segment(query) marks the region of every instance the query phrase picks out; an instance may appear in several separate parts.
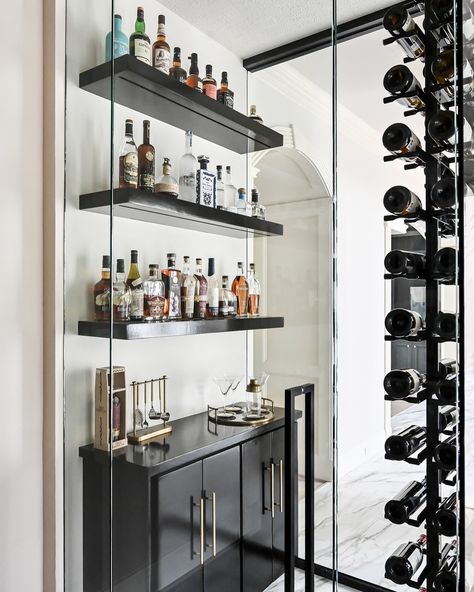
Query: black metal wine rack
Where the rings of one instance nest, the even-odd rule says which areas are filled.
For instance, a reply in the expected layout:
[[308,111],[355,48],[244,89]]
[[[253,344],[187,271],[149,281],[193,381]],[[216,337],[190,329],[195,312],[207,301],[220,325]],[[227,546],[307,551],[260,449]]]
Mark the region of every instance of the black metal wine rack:
[[[424,167],[426,195],[425,209],[415,216],[405,217],[406,223],[423,220],[426,230],[426,273],[422,278],[426,283],[426,329],[410,340],[426,342],[426,386],[415,395],[403,400],[415,404],[426,402],[426,446],[407,459],[410,464],[426,463],[426,504],[419,516],[406,523],[419,527],[424,522],[427,538],[423,564],[408,585],[416,590],[424,586],[428,592],[435,592],[434,581],[444,558],[441,538],[434,526],[434,519],[441,500],[441,484],[457,485],[459,489],[458,519],[459,523],[458,554],[458,569],[459,592],[464,589],[464,480],[464,372],[463,368],[464,342],[463,293],[464,289],[463,246],[464,209],[463,152],[454,146],[440,145],[431,139],[427,129],[430,118],[440,109],[456,109],[457,146],[464,146],[463,127],[463,78],[458,82],[456,106],[454,101],[440,103],[433,93],[444,86],[437,84],[431,72],[431,66],[440,49],[439,38],[442,27],[432,30],[425,26],[425,54],[424,89],[418,94],[425,104],[425,147],[407,156],[411,161],[403,165],[405,169]],[[434,333],[434,320],[440,309],[439,287],[442,282],[431,273],[434,258],[439,246],[439,238],[454,233],[458,238],[458,316],[459,320],[458,339],[458,373],[457,377],[458,393],[458,468],[456,477],[443,473],[435,462],[434,451],[439,442],[445,438],[440,433],[439,412],[441,403],[435,395],[434,387],[439,377],[439,358],[440,340]],[[457,211],[438,210],[431,201],[431,189],[436,181],[453,173],[457,173]],[[456,8],[456,72],[463,72],[463,21],[462,0]],[[432,11],[432,0],[425,0],[425,23],[436,22]],[[400,158],[407,159],[406,155],[385,155],[384,161],[393,161]],[[398,95],[385,98],[384,103],[389,103],[402,97]],[[410,109],[403,114],[410,117],[421,111]],[[394,43],[397,38],[391,37],[384,41],[384,45]],[[385,216],[386,221],[394,220],[397,216]],[[404,62],[412,62],[412,58],[405,58]],[[387,274],[385,278],[390,280],[395,278]],[[458,227],[454,228],[457,213]],[[386,394],[386,400],[395,400]],[[386,340],[396,339],[387,335]],[[404,96],[414,96],[413,92]],[[448,44],[441,49],[448,49]]]

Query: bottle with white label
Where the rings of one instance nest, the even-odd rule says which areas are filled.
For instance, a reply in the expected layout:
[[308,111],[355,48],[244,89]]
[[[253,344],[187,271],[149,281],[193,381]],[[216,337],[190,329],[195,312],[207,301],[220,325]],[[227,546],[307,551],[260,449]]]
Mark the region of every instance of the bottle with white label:
[[154,43],[152,49],[152,55],[153,67],[167,75],[169,75],[170,65],[170,47],[166,40],[165,23],[165,15],[158,15],[158,26],[157,39]]
[[119,156],[119,188],[137,188],[138,184],[138,150],[133,137],[133,122],[131,119],[127,119],[125,123],[125,136],[121,148]]
[[144,9],[141,7],[137,7],[137,18],[135,24],[135,31],[130,35],[129,42],[129,51],[130,55],[151,66],[151,46],[149,37],[145,32]]
[[184,256],[183,270],[181,276],[181,304],[182,312],[181,314],[182,318],[192,319],[194,312],[194,301],[196,285],[196,280],[190,269],[190,256]]
[[133,321],[139,321],[143,320],[144,312],[144,294],[143,283],[138,266],[138,250],[131,250],[131,262],[126,284],[129,288],[131,293],[130,314],[130,319]]
[[215,258],[208,258],[208,269],[207,286],[208,292],[207,313],[207,317],[217,317],[219,312],[219,285],[217,276],[215,272]]

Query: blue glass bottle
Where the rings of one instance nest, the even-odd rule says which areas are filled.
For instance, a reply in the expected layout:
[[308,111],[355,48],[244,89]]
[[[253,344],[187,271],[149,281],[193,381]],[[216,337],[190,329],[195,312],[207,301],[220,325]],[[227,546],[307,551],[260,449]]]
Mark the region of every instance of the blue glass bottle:
[[[128,54],[128,38],[126,34],[122,31],[122,17],[116,13],[114,16],[115,37],[114,44],[114,58],[116,59],[123,55]],[[106,61],[111,61],[111,48],[112,32],[109,32],[106,37]]]

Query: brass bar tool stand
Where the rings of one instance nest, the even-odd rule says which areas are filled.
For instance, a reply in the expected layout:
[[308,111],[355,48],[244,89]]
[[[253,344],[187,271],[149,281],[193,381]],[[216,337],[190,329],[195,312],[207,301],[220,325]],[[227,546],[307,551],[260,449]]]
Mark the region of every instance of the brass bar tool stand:
[[[170,418],[170,414],[166,409],[166,382],[168,378],[165,375],[160,378],[142,382],[132,382],[134,411],[133,410],[134,422],[133,432],[128,434],[128,440],[129,444],[142,444],[150,440],[163,436],[172,432],[172,426],[167,424]],[[156,425],[149,427],[143,428],[143,421],[137,422],[137,418],[141,416],[140,405],[140,386],[143,385],[145,390],[149,382],[151,385],[151,408],[148,417],[151,421],[161,420],[163,425]],[[159,404],[159,412],[155,411],[153,406],[154,400],[154,383],[158,382]]]

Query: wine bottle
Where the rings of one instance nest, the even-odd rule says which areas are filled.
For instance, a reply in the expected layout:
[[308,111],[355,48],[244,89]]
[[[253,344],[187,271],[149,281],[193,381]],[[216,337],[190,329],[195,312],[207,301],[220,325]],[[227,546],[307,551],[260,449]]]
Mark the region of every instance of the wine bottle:
[[457,592],[457,570],[458,558],[456,550],[456,540],[451,543],[447,543],[443,548],[441,555],[441,566],[434,579],[434,588],[436,592]]
[[420,97],[422,93],[422,88],[420,83],[407,66],[403,65],[396,65],[388,70],[384,77],[383,84],[385,89],[393,96],[410,94],[411,93],[418,93],[408,97],[403,96],[397,99],[398,102],[411,108],[419,110],[424,109],[425,104]]
[[386,255],[384,263],[386,269],[391,275],[404,276],[411,274],[419,277],[424,270],[426,261],[425,255],[417,253],[399,250],[393,250]]
[[387,394],[396,399],[403,399],[416,394],[425,383],[426,379],[426,375],[422,374],[418,371],[414,369],[407,369],[403,370],[392,370],[384,377],[384,388]]
[[422,564],[423,558],[423,551],[426,545],[427,539],[426,535],[421,535],[417,542],[410,542],[400,545],[390,557],[386,560],[385,567],[386,577],[397,584],[407,584],[411,580]]
[[404,524],[415,511],[425,502],[427,493],[426,484],[426,478],[421,482],[413,481],[392,499],[385,504],[385,518],[395,524]]
[[[419,139],[408,126],[402,123],[396,123],[389,126],[385,131],[382,138],[384,147],[390,152],[395,155],[409,155],[413,153],[421,147],[421,143]],[[409,156],[408,158],[404,158],[404,160],[410,160]]]
[[457,385],[457,374],[453,374],[448,377],[440,380],[436,384],[435,389],[435,393],[439,401],[446,404],[452,404],[456,403]]
[[446,177],[433,184],[431,191],[431,200],[435,206],[441,209],[453,208],[455,206],[456,200],[455,182],[454,177]]
[[[455,53],[453,49],[448,49],[439,53],[432,63],[432,72],[438,84],[445,85],[439,92],[443,101],[448,101],[454,99],[455,85]],[[463,60],[462,80],[467,81],[463,85],[464,100],[471,100],[474,92],[473,81],[473,68],[465,56]],[[451,0],[448,0],[452,5]]]
[[440,411],[439,416],[439,425],[440,433],[448,429],[452,429],[457,423],[458,419],[458,413],[456,407],[451,405],[443,407]]
[[408,57],[413,58],[424,58],[425,50],[425,42],[423,33],[405,8],[401,6],[394,6],[385,13],[383,21],[383,26],[392,36],[396,38],[398,43],[402,48]]
[[458,364],[456,360],[451,358],[443,358],[439,363],[439,368],[438,372],[439,378],[445,378],[449,376],[458,372]]
[[[453,111],[447,110],[440,110],[430,118],[427,125],[427,130],[430,137],[436,142],[440,144],[446,144],[444,143],[454,144],[456,140],[455,136],[456,128],[456,117]],[[472,137],[472,129],[469,123],[464,118],[464,142],[467,143],[471,141]]]
[[457,464],[457,449],[456,447],[457,435],[453,434],[444,441],[439,443],[435,448],[434,453],[434,458],[437,465],[442,469],[446,471],[451,471],[455,469]]
[[457,253],[455,248],[450,247],[446,247],[439,250],[435,255],[433,261],[433,275],[440,277],[454,276],[456,271]]
[[424,322],[420,314],[414,311],[400,308],[396,308],[388,313],[385,319],[385,325],[386,329],[392,336],[400,338],[418,335],[419,332],[424,329]]
[[385,443],[385,451],[387,456],[391,460],[403,461],[413,454],[423,446],[426,440],[426,429],[423,427],[412,425],[397,434],[388,437]]
[[455,492],[444,500],[436,512],[433,519],[433,527],[435,528],[436,532],[442,535],[451,537],[456,535],[457,531],[457,524],[458,524],[456,507],[457,505],[457,493]]
[[422,204],[420,198],[404,186],[393,186],[384,194],[384,207],[390,212],[395,215],[402,215],[404,216],[417,214],[422,208]]
[[435,318],[434,325],[434,333],[438,335],[442,340],[448,340],[455,339],[456,337],[458,325],[458,318],[456,314],[452,313],[439,312]]

